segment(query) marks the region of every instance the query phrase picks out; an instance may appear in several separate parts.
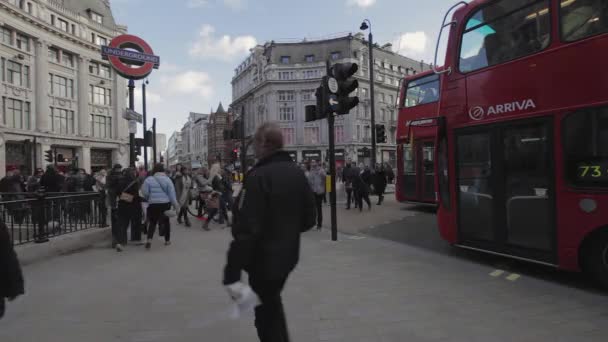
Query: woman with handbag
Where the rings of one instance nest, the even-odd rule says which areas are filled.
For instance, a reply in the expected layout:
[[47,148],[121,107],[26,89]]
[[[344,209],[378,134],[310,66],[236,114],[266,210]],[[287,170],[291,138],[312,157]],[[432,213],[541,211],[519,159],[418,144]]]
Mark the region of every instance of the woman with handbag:
[[[153,176],[148,177],[144,182],[142,189],[142,193],[149,204],[147,214],[149,223],[146,243],[145,248],[150,250],[157,223],[159,226],[159,230],[162,229],[165,240],[165,245],[171,245],[171,230],[169,216],[176,216],[175,212],[179,210],[179,205],[177,201],[175,189],[172,181],[165,173],[164,165],[159,163],[154,166],[153,171]],[[171,210],[171,205],[176,210],[174,211]]]
[[122,176],[119,181],[119,185],[122,190],[119,196],[118,205],[118,222],[114,238],[116,242],[116,247],[117,252],[121,252],[127,243],[127,231],[130,224],[131,230],[131,240],[136,241],[141,240],[141,218],[142,214],[141,207],[141,200],[139,196],[139,191],[140,187],[139,180],[136,174],[136,170],[131,168],[124,168]]
[[181,170],[176,174],[175,181],[175,185],[176,195],[180,209],[178,213],[177,218],[178,224],[182,224],[182,216],[186,227],[191,227],[190,221],[188,215],[188,210],[190,199],[190,195],[192,187],[193,182],[189,171],[186,167],[182,166]]

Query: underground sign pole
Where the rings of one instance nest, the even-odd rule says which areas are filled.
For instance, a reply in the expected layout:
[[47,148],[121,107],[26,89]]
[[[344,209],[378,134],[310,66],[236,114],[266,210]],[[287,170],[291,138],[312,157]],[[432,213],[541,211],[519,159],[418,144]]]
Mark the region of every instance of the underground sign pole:
[[[155,55],[149,44],[139,37],[133,35],[125,34],[113,38],[108,46],[101,46],[102,58],[109,61],[113,69],[121,76],[129,80],[129,111],[134,114],[134,98],[135,80],[145,79],[151,73],[153,69],[158,69],[160,64],[160,57]],[[129,163],[131,167],[135,167],[135,134],[137,130],[136,123],[142,121],[138,118],[136,122],[130,116],[129,121],[129,138],[130,146]],[[144,126],[144,136],[146,130]]]

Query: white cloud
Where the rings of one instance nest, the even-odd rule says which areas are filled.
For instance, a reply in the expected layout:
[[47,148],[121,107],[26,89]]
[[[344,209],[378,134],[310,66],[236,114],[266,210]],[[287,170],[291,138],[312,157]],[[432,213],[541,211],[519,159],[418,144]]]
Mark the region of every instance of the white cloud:
[[208,0],[188,0],[187,7],[190,8],[198,8],[206,6],[208,4]]
[[223,0],[224,5],[234,10],[241,10],[246,8],[247,4],[247,0]]
[[376,2],[376,0],[347,0],[347,4],[350,6],[356,6],[362,8],[366,8],[371,6],[375,4]]
[[215,37],[215,28],[210,25],[203,25],[199,33],[198,40],[192,44],[189,52],[191,56],[195,57],[213,59],[224,60],[222,61],[230,60],[236,57],[240,57],[247,54],[251,48],[257,45],[257,40],[252,36],[248,35],[232,37],[228,35],[224,35],[220,37]]
[[178,73],[172,76],[165,76],[160,79],[163,89],[169,93],[175,94],[194,95],[206,99],[210,98],[214,92],[210,76],[207,73],[198,71],[189,70],[184,72]]
[[402,34],[393,41],[393,51],[400,54],[410,57],[419,57],[423,55],[426,49],[427,45],[427,37],[426,33],[421,31],[415,32],[410,32]]
[[[146,97],[147,105],[154,104],[158,104],[162,102],[163,102],[163,98],[158,94],[152,91],[149,90],[151,89],[146,89]],[[136,87],[138,88],[135,88],[135,102],[138,103],[142,103],[142,91],[140,87]]]

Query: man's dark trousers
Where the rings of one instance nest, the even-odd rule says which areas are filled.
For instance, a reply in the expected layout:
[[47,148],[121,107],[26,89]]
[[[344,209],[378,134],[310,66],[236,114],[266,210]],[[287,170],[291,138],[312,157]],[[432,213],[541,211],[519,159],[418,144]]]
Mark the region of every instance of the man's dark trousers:
[[253,290],[259,297],[262,304],[255,308],[255,324],[260,342],[289,342],[288,329],[281,297],[281,293],[287,278],[276,279],[276,280],[265,279],[252,273],[249,278],[249,283]]
[[322,227],[323,216],[322,207],[323,199],[325,195],[323,194],[315,194],[315,203],[317,215],[317,226],[318,228]]

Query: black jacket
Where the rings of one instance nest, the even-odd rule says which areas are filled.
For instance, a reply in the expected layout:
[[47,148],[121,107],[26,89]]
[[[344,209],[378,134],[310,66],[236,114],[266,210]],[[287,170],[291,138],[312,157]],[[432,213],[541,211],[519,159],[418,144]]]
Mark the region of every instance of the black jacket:
[[41,178],[40,185],[45,188],[45,192],[62,192],[63,190],[64,181],[65,181],[64,177],[59,174],[55,172],[51,172],[47,171]]
[[375,172],[373,176],[373,183],[375,192],[379,195],[384,194],[385,191],[387,186],[387,176],[384,170],[382,169],[380,170]]
[[233,210],[235,218],[232,230],[234,239],[229,248],[227,258],[227,264],[224,271],[224,284],[230,284],[240,280],[242,269],[265,279],[285,279],[298,263],[301,232],[309,230],[315,224],[314,195],[304,174],[286,151],[279,151],[259,161],[247,174],[244,185],[236,201]]
[[20,295],[24,294],[24,281],[20,265],[13,247],[12,241],[5,224],[0,222],[0,319],[4,314],[5,302],[5,298],[12,299]]

